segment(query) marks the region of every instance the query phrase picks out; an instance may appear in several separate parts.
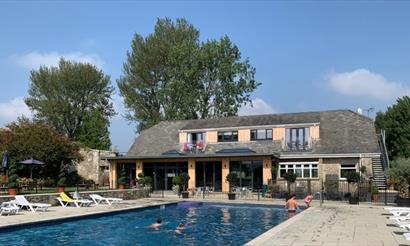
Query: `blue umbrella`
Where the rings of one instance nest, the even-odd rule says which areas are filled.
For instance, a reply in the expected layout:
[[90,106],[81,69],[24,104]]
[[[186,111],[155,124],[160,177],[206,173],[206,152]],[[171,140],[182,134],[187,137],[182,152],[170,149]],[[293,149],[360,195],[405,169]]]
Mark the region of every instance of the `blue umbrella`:
[[8,153],[6,150],[3,154],[2,163],[2,168],[5,170],[7,170],[8,166],[9,156],[8,157]]
[[[31,165],[32,167],[34,166],[41,165],[45,164],[43,162],[36,160],[32,158],[27,160],[18,162],[21,164],[27,165]],[[32,168],[30,168],[30,178],[32,178]]]

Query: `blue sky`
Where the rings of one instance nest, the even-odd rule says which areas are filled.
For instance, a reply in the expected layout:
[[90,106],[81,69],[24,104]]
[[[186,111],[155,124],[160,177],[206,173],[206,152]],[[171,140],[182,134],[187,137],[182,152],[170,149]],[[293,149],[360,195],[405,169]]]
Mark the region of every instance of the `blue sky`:
[[[31,115],[22,100],[27,94],[29,83],[29,71],[42,64],[54,65],[60,56],[79,61],[92,62],[111,75],[113,86],[121,74],[123,64],[134,33],[145,35],[151,33],[158,17],[185,18],[200,30],[202,40],[217,38],[227,34],[256,69],[256,79],[263,84],[253,93],[254,109],[243,108],[240,114],[251,114],[306,111],[346,108],[356,110],[359,106],[363,109],[374,107],[375,111],[384,110],[395,101],[397,97],[410,94],[410,14],[410,2],[352,2],[319,2],[228,1],[224,2],[216,1],[154,1],[150,2],[136,1],[58,1],[16,2],[0,1],[0,89],[0,127],[13,120],[20,114]],[[121,151],[127,151],[135,137],[135,124],[129,123],[122,117],[124,109],[117,90],[113,99],[119,115],[114,118],[110,128],[113,147]]]

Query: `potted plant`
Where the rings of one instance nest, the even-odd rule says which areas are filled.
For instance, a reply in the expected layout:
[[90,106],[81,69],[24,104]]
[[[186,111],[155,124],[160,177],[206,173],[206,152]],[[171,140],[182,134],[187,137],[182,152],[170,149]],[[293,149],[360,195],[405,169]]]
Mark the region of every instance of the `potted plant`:
[[238,180],[238,177],[236,173],[229,173],[226,177],[226,181],[229,182],[229,188],[228,199],[230,200],[234,200],[236,199],[236,195],[233,191],[233,189],[236,184]]
[[288,172],[284,174],[283,177],[287,182],[288,190],[288,194],[292,193],[291,192],[290,188],[291,184],[295,182],[297,178],[296,174],[292,172]]
[[17,168],[16,164],[13,162],[11,162],[9,169],[8,185],[8,189],[9,195],[16,195],[18,190],[18,185],[17,178],[18,180]]
[[61,163],[60,170],[58,178],[59,178],[57,183],[58,189],[58,191],[59,193],[64,192],[67,180],[66,175],[66,173],[63,163]]
[[[352,172],[348,172],[345,174],[347,182],[348,182],[348,188],[350,194],[350,184],[352,183],[356,183],[360,181],[360,175],[358,172],[350,171]],[[357,192],[353,192],[353,196],[352,194],[349,198],[349,204],[358,204],[359,202],[359,198],[356,193]]]
[[119,188],[120,190],[124,190],[125,188],[125,187],[127,180],[125,168],[123,167],[120,172],[120,177],[118,178]]
[[372,197],[373,202],[378,202],[380,198],[379,192],[379,188],[378,187],[374,185],[371,189]]
[[188,182],[190,178],[188,174],[184,172],[185,173],[181,173],[179,176],[181,180],[182,192],[181,191],[182,197],[183,198],[187,198],[189,197],[189,193],[186,189],[188,184]]
[[410,192],[410,159],[406,159],[400,158],[391,162],[391,167],[388,172],[387,175],[390,180],[394,180],[394,186],[399,192],[399,194],[396,200],[397,204],[397,206],[404,207],[402,206],[409,207],[410,207],[410,200],[409,196]]

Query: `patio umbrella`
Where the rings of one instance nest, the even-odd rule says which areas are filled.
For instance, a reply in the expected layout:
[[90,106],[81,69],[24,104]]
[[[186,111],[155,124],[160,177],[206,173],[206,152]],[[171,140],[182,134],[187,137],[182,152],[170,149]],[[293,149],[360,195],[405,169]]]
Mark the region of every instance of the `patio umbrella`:
[[20,161],[19,163],[25,165],[31,165],[30,172],[30,177],[32,180],[32,170],[34,166],[43,165],[44,163],[40,161],[36,160],[32,158],[24,161]]

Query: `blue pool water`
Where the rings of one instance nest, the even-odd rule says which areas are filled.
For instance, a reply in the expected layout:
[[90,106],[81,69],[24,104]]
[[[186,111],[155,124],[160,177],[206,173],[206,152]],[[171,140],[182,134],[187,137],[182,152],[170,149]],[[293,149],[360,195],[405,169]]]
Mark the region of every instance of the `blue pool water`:
[[[242,245],[288,218],[288,213],[280,206],[218,204],[214,203],[204,203],[200,205],[188,206],[181,204],[169,205],[162,209],[158,207],[130,211],[121,213],[51,224],[37,225],[16,229],[8,230],[0,232],[0,245],[112,245]],[[146,228],[160,216],[163,221],[163,226],[158,230]],[[187,224],[185,229],[180,235],[174,231],[180,222]]]

